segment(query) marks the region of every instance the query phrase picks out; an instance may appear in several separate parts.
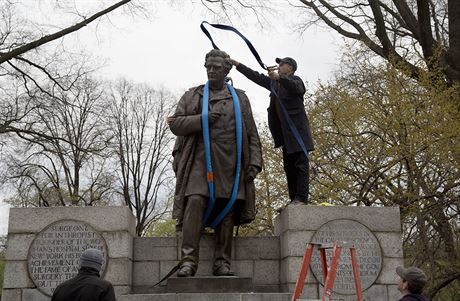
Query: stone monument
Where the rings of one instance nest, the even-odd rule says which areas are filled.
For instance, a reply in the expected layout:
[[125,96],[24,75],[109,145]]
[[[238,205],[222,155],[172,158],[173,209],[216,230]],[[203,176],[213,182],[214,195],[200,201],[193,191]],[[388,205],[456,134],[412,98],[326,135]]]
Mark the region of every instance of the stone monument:
[[28,269],[30,278],[36,286],[38,290],[47,296],[52,296],[55,288],[62,282],[74,277],[78,273],[79,267],[79,258],[81,253],[88,248],[93,248],[101,250],[105,258],[100,274],[104,277],[105,265],[107,261],[107,249],[105,239],[87,223],[74,220],[61,220],[48,226],[43,230],[37,234],[29,248],[28,261]]
[[[288,206],[275,220],[275,230],[280,239],[281,252],[280,257],[280,283],[286,291],[293,291],[295,286],[306,244],[312,242],[318,243],[345,242],[353,243],[356,247],[364,300],[381,301],[396,300],[399,293],[397,289],[398,279],[394,273],[397,266],[403,265],[402,242],[399,207],[370,207],[336,206],[325,207],[319,206]],[[333,300],[348,301],[356,301],[354,281],[351,269],[351,259],[347,250],[343,249],[337,272],[337,275],[332,296]],[[322,291],[322,273],[318,251],[312,259],[311,269],[308,275],[304,289],[304,298],[321,299]]]
[[[322,225],[314,234],[311,241],[320,244],[328,244],[336,242],[344,242],[351,243],[356,249],[359,265],[361,285],[363,290],[367,290],[377,280],[382,268],[382,255],[380,243],[374,234],[366,227],[360,223],[353,220],[345,219],[333,220]],[[338,267],[338,271],[336,275],[334,289],[338,294],[352,295],[356,293],[353,274],[352,272],[351,257],[347,249],[343,249]],[[319,251],[316,250],[312,259],[311,269],[316,279],[322,284],[324,284],[321,261],[320,260]],[[331,258],[332,254],[332,249],[327,249],[326,254],[327,258]]]
[[[134,237],[135,219],[127,207],[72,207],[11,209],[6,256],[5,278],[2,301],[47,301],[57,284],[73,276],[77,271],[79,253],[88,247],[98,248],[105,254],[106,261],[102,277],[114,285],[118,301],[145,301],[154,300],[171,301],[192,300],[213,301],[217,300],[234,301],[290,301],[308,242],[329,243],[336,241],[353,243],[357,250],[364,300],[380,301],[397,300],[399,295],[395,268],[403,264],[403,259],[399,207],[356,207],[288,206],[275,220],[275,235],[268,237],[235,237],[233,243],[232,266],[238,276],[237,279],[211,277],[212,270],[214,243],[211,237],[204,236],[200,245],[200,264],[196,277],[171,279],[158,287],[152,287],[180,261],[180,237]],[[343,249],[332,296],[335,301],[354,301],[356,298],[348,251]],[[301,299],[321,299],[323,281],[319,254],[315,253]]]
[[97,248],[103,252],[105,259],[102,269],[101,276],[113,284],[117,296],[130,292],[132,280],[132,249],[135,224],[135,218],[127,207],[66,207],[44,208],[10,208],[10,214],[6,255],[5,276],[2,297],[2,301],[41,301],[49,300],[55,287],[62,282],[74,276],[78,271],[80,254],[87,248]]

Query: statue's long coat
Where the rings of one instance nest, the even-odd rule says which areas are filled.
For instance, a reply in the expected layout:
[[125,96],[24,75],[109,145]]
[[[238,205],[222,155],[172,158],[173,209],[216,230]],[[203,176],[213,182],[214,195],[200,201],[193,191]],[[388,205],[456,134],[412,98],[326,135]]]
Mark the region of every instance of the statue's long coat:
[[[208,197],[208,190],[205,175],[201,122],[201,108],[203,93],[203,85],[190,89],[183,95],[178,104],[174,115],[176,119],[170,126],[171,130],[177,137],[173,153],[174,159],[173,167],[176,173],[176,187],[173,210],[173,218],[178,219],[178,225],[182,225],[183,212],[185,204],[185,196],[189,194],[200,194]],[[262,157],[260,141],[248,98],[242,90],[236,89],[242,114],[243,128],[243,149],[241,177],[237,203],[235,205],[235,225],[251,222],[255,217],[255,191],[254,182],[245,181],[250,164],[260,171],[262,167]],[[216,197],[230,198],[230,193],[234,178],[233,165],[229,167],[228,164],[215,164],[213,168],[216,177]],[[228,143],[221,143],[220,147],[216,147],[218,142],[211,142],[213,160],[223,162],[219,157],[228,161],[230,156],[232,163],[236,160],[236,141]],[[210,93],[210,111],[215,102],[219,101],[226,104],[226,109],[231,108],[232,120],[229,120],[229,127],[234,129],[232,98],[226,88],[218,93]],[[223,134],[228,135],[223,128],[216,128],[212,129],[211,139],[221,138]],[[226,174],[225,180],[221,177]],[[228,118],[228,112],[224,115]]]

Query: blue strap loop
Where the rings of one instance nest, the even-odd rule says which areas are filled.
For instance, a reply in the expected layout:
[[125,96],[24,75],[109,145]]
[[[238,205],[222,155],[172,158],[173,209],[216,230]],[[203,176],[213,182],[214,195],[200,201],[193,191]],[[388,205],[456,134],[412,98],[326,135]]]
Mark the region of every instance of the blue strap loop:
[[[239,99],[235,90],[229,83],[225,82],[226,85],[232,96],[234,109],[237,152],[237,158],[234,183],[231,196],[226,206],[209,225],[213,228],[217,227],[219,224],[230,211],[236,201],[240,179],[242,152],[242,118]],[[209,193],[209,202],[206,211],[205,211],[203,224],[207,227],[207,223],[215,204],[215,195],[214,178],[212,166],[209,126],[208,116],[209,114],[209,82],[207,82],[204,87],[202,109],[202,119],[203,137],[205,149],[205,156],[207,172],[207,177]]]
[[208,37],[212,44],[213,48],[219,50],[217,46],[214,42],[210,34],[206,28],[205,28],[204,24],[207,24],[211,26],[219,29],[233,31],[243,39],[261,67],[265,70],[267,70],[267,65],[263,63],[258,53],[255,48],[249,40],[241,33],[235,28],[231,26],[227,25],[219,24],[211,24],[206,21],[203,21],[200,26],[201,29],[207,37]]
[[[262,61],[258,53],[250,41],[242,34],[238,30],[233,27],[228,25],[218,24],[211,24],[206,21],[203,21],[200,26],[201,29],[211,42],[214,49],[220,50],[214,42],[210,34],[203,24],[207,24],[211,26],[219,29],[232,31],[239,35],[246,43],[252,53],[260,65],[263,69],[267,70],[267,66]],[[291,132],[304,153],[308,158],[308,153],[302,138],[301,136],[289,115],[285,107],[281,101],[274,85],[274,81],[271,81],[271,91],[277,98],[281,108],[284,116]]]

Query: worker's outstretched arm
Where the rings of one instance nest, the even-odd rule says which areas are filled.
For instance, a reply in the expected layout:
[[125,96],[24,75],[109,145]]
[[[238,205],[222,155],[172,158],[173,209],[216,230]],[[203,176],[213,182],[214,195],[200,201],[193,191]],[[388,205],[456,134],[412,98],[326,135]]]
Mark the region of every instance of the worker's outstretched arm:
[[259,72],[253,70],[241,63],[233,59],[229,59],[230,62],[235,66],[238,71],[244,75],[249,79],[255,83],[269,90],[271,90],[270,79],[267,75],[259,73]]

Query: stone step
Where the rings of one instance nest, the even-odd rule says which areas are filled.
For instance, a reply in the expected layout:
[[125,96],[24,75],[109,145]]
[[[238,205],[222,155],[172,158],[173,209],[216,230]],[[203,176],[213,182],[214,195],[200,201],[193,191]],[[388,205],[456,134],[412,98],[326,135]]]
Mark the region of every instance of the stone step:
[[292,297],[292,293],[176,293],[166,293],[164,294],[132,294],[120,296],[117,300],[120,301],[290,301]]
[[[133,286],[131,292],[133,294],[154,294],[175,293],[180,293],[178,292],[173,292],[168,290],[166,284],[162,285],[160,285],[155,287],[149,286]],[[252,288],[254,289],[249,292],[266,293],[275,293],[284,292],[283,287],[279,285],[258,285],[254,284]],[[201,292],[209,292],[205,290]],[[201,293],[198,290],[197,293]]]
[[202,276],[200,277],[172,277],[167,280],[166,289],[166,293],[199,293],[203,292],[210,293],[226,293],[235,292],[244,293],[253,291],[253,283],[252,278],[246,277],[227,276],[223,277]]

